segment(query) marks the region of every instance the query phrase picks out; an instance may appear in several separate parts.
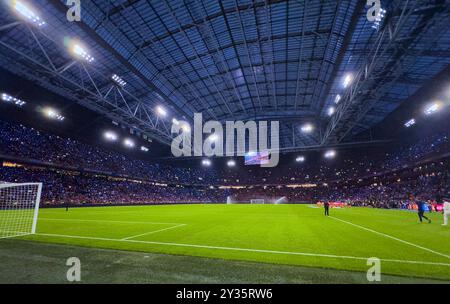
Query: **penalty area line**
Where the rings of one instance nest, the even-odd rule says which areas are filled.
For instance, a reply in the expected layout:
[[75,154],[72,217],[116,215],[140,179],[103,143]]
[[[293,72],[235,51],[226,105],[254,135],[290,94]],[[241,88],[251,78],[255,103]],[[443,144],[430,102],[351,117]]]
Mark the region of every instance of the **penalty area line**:
[[376,231],[366,227],[355,224],[351,222],[347,221],[346,221],[332,216],[328,216],[331,218],[337,221],[339,221],[367,231],[377,234],[384,237],[389,238],[408,245],[427,251],[437,255],[445,257],[450,260],[450,256],[436,251],[416,244],[406,241],[390,235]]
[[157,230],[144,233],[128,237],[121,239],[122,241],[127,240],[128,240],[142,236],[148,235],[161,232],[168,230],[177,228],[182,226],[186,226],[186,224],[181,224],[177,225],[170,227]]
[[[185,247],[207,249],[211,249],[232,251],[255,252],[273,254],[295,255],[325,258],[340,259],[350,259],[367,261],[369,257],[344,256],[338,255],[324,254],[314,253],[294,252],[282,251],[268,250],[244,248],[201,245],[177,243],[163,242],[146,241],[127,239],[128,240],[106,238],[68,235],[54,234],[40,233],[36,233],[36,235],[52,237],[70,238],[79,239],[97,240],[101,241],[124,242],[166,246]],[[386,262],[410,264],[414,264],[429,265],[450,267],[449,263],[406,260],[390,259],[379,259],[382,261]]]

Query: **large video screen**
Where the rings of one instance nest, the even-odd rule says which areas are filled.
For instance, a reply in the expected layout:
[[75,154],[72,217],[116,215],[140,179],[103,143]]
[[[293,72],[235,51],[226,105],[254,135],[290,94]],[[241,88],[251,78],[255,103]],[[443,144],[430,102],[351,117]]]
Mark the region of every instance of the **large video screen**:
[[249,152],[245,154],[245,165],[257,165],[268,164],[269,162],[269,154],[266,150],[266,152]]

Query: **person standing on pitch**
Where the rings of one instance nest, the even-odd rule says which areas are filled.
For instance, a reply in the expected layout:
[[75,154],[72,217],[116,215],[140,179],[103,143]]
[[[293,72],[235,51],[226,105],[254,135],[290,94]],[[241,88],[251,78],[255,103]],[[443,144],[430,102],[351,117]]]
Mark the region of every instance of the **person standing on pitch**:
[[325,216],[329,216],[329,203],[330,202],[326,201],[324,203]]
[[445,197],[443,201],[444,201],[443,207],[444,223],[441,225],[447,226],[448,224],[448,218],[450,215],[450,199],[449,197]]
[[414,199],[417,197],[413,196],[412,197],[412,201],[416,201],[417,207],[418,205],[418,214],[420,222],[423,222],[423,218],[427,220],[429,224],[430,222],[431,224],[431,219],[430,219],[424,215],[425,210],[426,212],[427,207],[426,207],[427,205],[425,201],[420,198]]

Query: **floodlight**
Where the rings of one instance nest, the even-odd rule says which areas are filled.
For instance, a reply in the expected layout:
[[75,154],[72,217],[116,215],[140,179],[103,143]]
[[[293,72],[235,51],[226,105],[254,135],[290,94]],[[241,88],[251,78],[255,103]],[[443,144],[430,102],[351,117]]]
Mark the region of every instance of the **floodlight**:
[[60,121],[62,121],[66,118],[64,116],[60,115],[58,111],[54,109],[49,107],[50,108],[45,108],[43,112],[48,118],[53,119]]
[[168,116],[167,115],[167,111],[161,106],[157,106],[156,109],[157,114],[162,117]]
[[336,151],[334,150],[329,150],[325,152],[324,157],[330,159],[335,157],[336,155]]
[[301,131],[304,133],[311,133],[313,129],[313,126],[312,125],[308,123],[309,124],[306,124],[301,127]]
[[416,122],[414,118],[409,120],[403,125],[408,128],[414,125],[415,125]]
[[296,162],[304,162],[305,161],[305,157],[303,156],[299,156],[296,158]]
[[236,166],[236,162],[234,160],[230,160],[227,162],[227,166],[229,167],[233,167]]
[[429,115],[433,114],[438,111],[439,111],[441,107],[441,103],[439,102],[434,102],[428,105],[427,105],[424,111],[425,115]]
[[71,52],[77,57],[86,61],[90,63],[94,61],[94,59],[85,49],[80,43],[74,42],[73,42],[71,46]]
[[135,145],[134,141],[133,141],[130,139],[125,139],[124,142],[123,142],[126,147],[133,148]]
[[118,138],[117,134],[111,131],[106,131],[104,134],[105,139],[107,139],[109,141],[116,141]]
[[332,116],[335,112],[335,107],[331,106],[329,107],[327,112],[328,116]]
[[18,14],[23,18],[35,25],[39,27],[40,27],[46,24],[33,10],[31,7],[18,0],[14,0],[16,1],[13,1],[13,7],[17,14]]
[[205,166],[210,166],[211,165],[211,161],[209,159],[206,159],[202,160],[202,165]]
[[353,79],[353,77],[351,73],[349,73],[345,75],[343,83],[343,87],[346,88],[352,83]]
[[141,146],[141,151],[146,152],[150,151],[149,150],[147,147],[143,146]]
[[337,104],[338,104],[341,99],[341,95],[337,94],[334,101],[336,105]]
[[17,106],[20,107],[24,106],[26,103],[26,102],[17,98],[11,96],[5,93],[2,93],[1,97],[3,101],[7,102],[8,103],[12,103]]
[[115,74],[111,77],[113,81],[113,82],[122,87],[124,87],[127,83],[120,77]]

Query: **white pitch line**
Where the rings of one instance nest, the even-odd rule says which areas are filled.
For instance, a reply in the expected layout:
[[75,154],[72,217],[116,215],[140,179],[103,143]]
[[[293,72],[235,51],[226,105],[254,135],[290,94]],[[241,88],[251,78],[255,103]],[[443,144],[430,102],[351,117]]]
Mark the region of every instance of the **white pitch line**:
[[137,235],[132,236],[121,239],[122,241],[127,240],[128,240],[142,236],[156,233],[168,230],[177,228],[183,226],[187,225],[185,224],[181,224],[174,226],[157,230],[155,231],[149,231],[151,232],[144,233]]
[[51,218],[39,217],[39,222],[40,220],[59,221],[67,221],[82,222],[86,222],[113,223],[134,224],[153,224],[174,225],[183,225],[180,223],[175,223],[157,222],[137,221],[125,221],[105,220],[100,220],[80,219],[69,219],[55,218]]
[[450,259],[450,256],[422,246],[406,241],[390,235],[373,230],[344,220],[332,216],[328,216],[333,219],[359,228],[368,231],[397,241],[417,248],[430,252],[437,255],[445,257],[449,259]]
[[[203,245],[187,244],[177,243],[157,242],[151,241],[129,240],[113,239],[109,238],[93,237],[82,236],[64,235],[56,234],[36,233],[36,235],[67,238],[84,239],[121,242],[139,243],[156,245],[169,246],[186,247],[197,248],[212,249],[234,251],[256,252],[274,254],[296,255],[305,256],[320,257],[325,258],[346,259],[350,259],[367,261],[368,258],[364,257],[347,256],[343,256],[326,254],[295,252],[278,251],[268,250],[255,249],[232,247],[227,247],[213,246]],[[420,261],[406,260],[388,259],[380,259],[381,261],[398,263],[415,264],[427,265],[442,266],[450,267],[449,263],[434,262]]]

